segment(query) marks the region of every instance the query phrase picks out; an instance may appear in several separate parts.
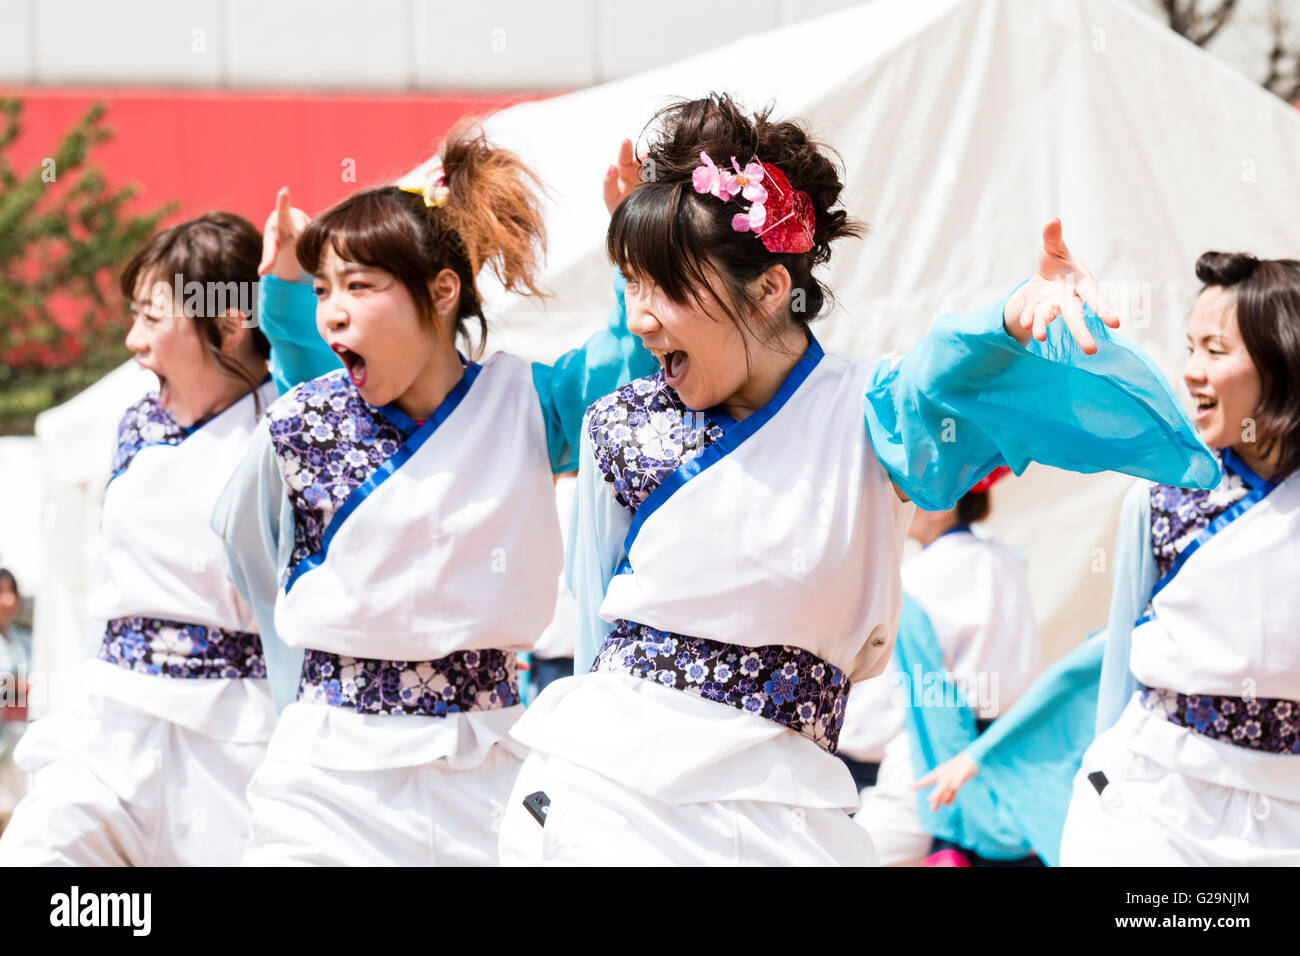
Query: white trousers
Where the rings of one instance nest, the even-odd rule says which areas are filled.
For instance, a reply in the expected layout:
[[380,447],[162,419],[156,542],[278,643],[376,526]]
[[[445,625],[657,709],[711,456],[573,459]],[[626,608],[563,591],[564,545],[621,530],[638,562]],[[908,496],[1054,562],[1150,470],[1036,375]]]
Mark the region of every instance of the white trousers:
[[[1099,735],[1085,754],[1076,778],[1062,837],[1060,858],[1062,866],[1300,866],[1300,757],[1279,757],[1296,762],[1297,800],[1293,801],[1185,776],[1131,750],[1126,744],[1124,722]],[[1089,773],[1100,770],[1109,781],[1100,794],[1088,778]]]
[[226,743],[149,714],[114,708],[99,716],[78,712],[57,712],[32,723],[15,750],[15,763],[30,776],[30,790],[17,807],[0,840],[0,865],[44,866],[48,865],[225,866],[238,864],[248,834],[250,814],[244,791],[265,751],[265,743]]
[[[507,804],[501,828],[501,865],[793,865],[878,865],[870,836],[842,810],[805,808],[747,800],[673,804],[654,799],[561,758],[534,752],[525,759]],[[543,790],[551,801],[544,828],[523,806],[524,796]]]
[[267,758],[255,774],[247,792],[253,811],[253,826],[243,863],[256,866],[301,865],[493,866],[497,864],[497,846],[505,803],[522,761],[501,744],[492,746],[481,763],[468,769],[452,769],[444,759],[415,766],[359,770],[333,769],[296,761]]

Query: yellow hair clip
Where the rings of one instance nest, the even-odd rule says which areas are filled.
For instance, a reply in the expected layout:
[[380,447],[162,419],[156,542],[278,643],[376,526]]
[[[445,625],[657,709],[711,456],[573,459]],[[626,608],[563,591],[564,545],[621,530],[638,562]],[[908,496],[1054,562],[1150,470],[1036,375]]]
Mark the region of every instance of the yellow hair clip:
[[437,208],[445,204],[449,195],[449,189],[445,184],[445,175],[441,167],[435,167],[426,174],[426,183],[421,186],[404,186],[398,187],[405,191],[423,196],[426,207]]

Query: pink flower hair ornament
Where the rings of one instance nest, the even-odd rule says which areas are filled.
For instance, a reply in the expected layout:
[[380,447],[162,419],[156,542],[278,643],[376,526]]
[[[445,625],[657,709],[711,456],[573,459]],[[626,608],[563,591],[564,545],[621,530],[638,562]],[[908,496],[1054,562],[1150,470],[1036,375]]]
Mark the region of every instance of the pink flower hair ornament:
[[726,202],[738,194],[750,201],[750,207],[732,217],[732,229],[738,232],[753,232],[771,253],[801,253],[809,251],[814,246],[815,216],[811,201],[806,193],[794,189],[785,175],[776,166],[762,163],[755,157],[742,170],[733,155],[731,161],[734,172],[718,167],[704,151],[700,153],[701,164],[692,173],[692,183],[696,193],[712,195]]

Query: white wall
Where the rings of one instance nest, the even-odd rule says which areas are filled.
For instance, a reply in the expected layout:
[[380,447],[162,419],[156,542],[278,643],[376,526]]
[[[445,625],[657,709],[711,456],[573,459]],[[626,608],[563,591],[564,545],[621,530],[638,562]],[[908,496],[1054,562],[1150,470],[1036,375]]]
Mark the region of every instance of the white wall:
[[702,51],[735,38],[854,5],[858,0],[750,0],[743,4],[707,4],[692,0],[656,0],[652,5],[612,0],[365,0],[112,0],[0,0],[0,82],[35,84],[155,85],[400,90],[457,89],[501,90],[577,88],[620,77]]

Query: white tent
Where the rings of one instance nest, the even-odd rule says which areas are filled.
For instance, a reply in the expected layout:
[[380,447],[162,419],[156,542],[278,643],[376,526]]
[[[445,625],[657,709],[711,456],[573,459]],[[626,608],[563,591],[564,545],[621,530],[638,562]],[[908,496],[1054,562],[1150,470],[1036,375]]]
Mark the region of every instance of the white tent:
[[[828,349],[869,354],[911,345],[939,313],[973,306],[1004,291],[1032,271],[1040,228],[1054,214],[1063,218],[1066,240],[1105,284],[1132,337],[1151,352],[1177,382],[1185,315],[1196,289],[1191,265],[1205,249],[1244,249],[1267,257],[1300,254],[1293,219],[1300,202],[1300,114],[1139,11],[1115,0],[877,0],[850,10],[745,39],[685,61],[576,93],[511,107],[488,122],[493,139],[518,150],[550,186],[548,285],[556,294],[545,310],[488,291],[494,347],[545,360],[578,343],[605,320],[610,300],[600,179],[622,137],[634,137],[664,98],[726,89],[752,105],[775,101],[778,115],[803,117],[845,158],[848,208],[873,226],[870,237],[839,249],[827,274],[840,308],[817,329]],[[98,507],[115,423],[124,407],[151,383],[126,369],[37,422],[47,455],[47,557],[36,621],[37,665],[46,669],[77,657],[83,639],[86,584],[93,580]],[[997,486],[993,531],[1028,549],[1039,617],[1052,657],[1104,622],[1109,590],[1107,571],[1119,500],[1129,479],[1112,474],[1084,479],[1033,466],[1023,477]]]
[[[965,309],[995,297],[1033,271],[1041,227],[1060,215],[1067,244],[1093,269],[1124,322],[1124,331],[1152,354],[1175,383],[1180,383],[1185,318],[1196,292],[1193,262],[1206,249],[1244,250],[1272,258],[1300,254],[1294,219],[1300,204],[1300,113],[1121,0],[877,0],[852,9],[744,39],[685,61],[569,95],[515,106],[490,118],[491,138],[517,150],[551,188],[547,283],[556,295],[546,307],[491,293],[492,346],[547,359],[578,342],[604,319],[610,299],[600,180],[622,137],[636,138],[644,123],[667,98],[727,90],[752,106],[775,102],[780,117],[803,117],[845,160],[846,208],[872,225],[870,237],[839,247],[826,275],[840,306],[816,328],[829,349],[866,355],[911,346],[941,312]],[[1084,479],[1032,465],[1026,475],[997,487],[993,532],[1028,549],[1040,623],[1051,658],[1104,622],[1109,594],[1109,555],[1126,477],[1111,474]]]
[[101,572],[99,516],[103,492],[108,479],[117,426],[126,408],[158,383],[155,376],[129,361],[66,403],[39,415],[35,424],[42,476],[40,495],[30,499],[27,506],[40,515],[43,543],[39,576],[32,589],[36,597],[33,626],[33,673],[42,675],[41,691],[33,680],[32,712],[38,713],[64,700],[72,685],[65,677],[77,663],[102,622],[92,622],[87,615],[86,603],[89,593],[97,586]]

